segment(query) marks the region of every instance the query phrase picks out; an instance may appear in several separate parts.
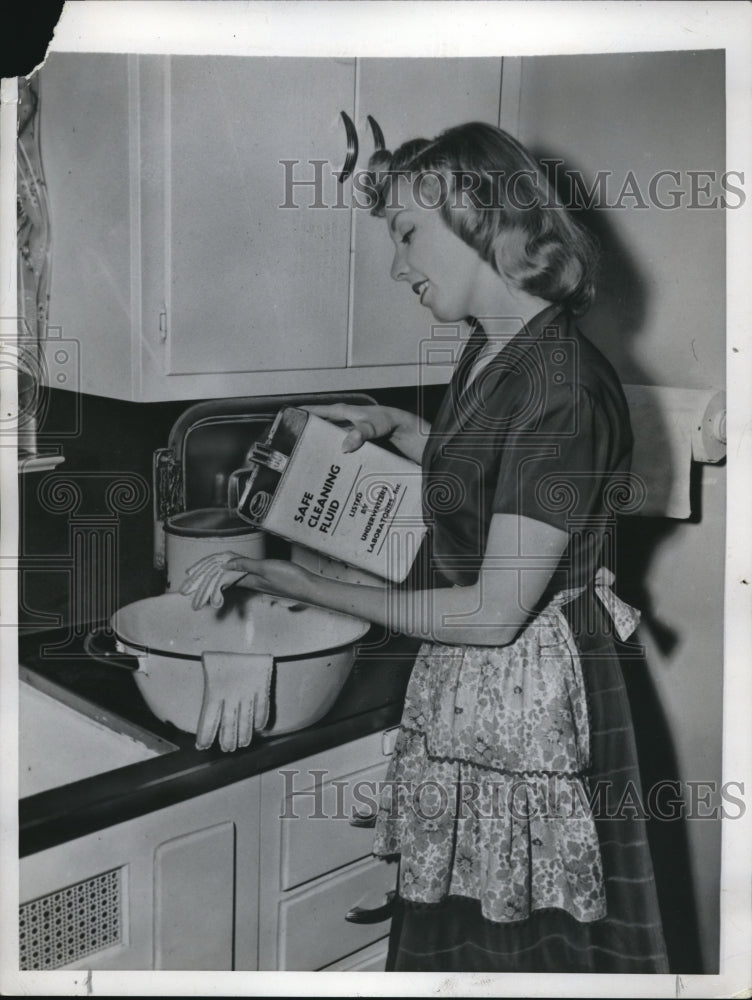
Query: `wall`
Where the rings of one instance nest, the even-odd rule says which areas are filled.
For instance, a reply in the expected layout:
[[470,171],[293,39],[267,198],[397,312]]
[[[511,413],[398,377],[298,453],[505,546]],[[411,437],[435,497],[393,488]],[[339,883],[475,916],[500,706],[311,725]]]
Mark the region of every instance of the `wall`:
[[[725,116],[723,52],[707,51],[524,58],[518,61],[519,103],[507,98],[508,126],[540,157],[558,157],[565,162],[558,170],[559,192],[566,200],[571,194],[565,171],[580,171],[590,190],[599,171],[608,171],[605,195],[580,216],[600,237],[604,258],[597,299],[581,327],[612,361],[624,382],[694,388],[725,386],[725,230],[722,210],[689,206],[711,203],[719,191],[716,183],[703,195],[688,170],[724,172]],[[647,669],[632,663],[624,665],[638,733],[644,782],[648,787],[661,778],[719,782],[721,775],[725,467],[693,467],[691,521],[644,518],[627,519],[621,528],[618,590],[644,612],[639,637],[646,650]],[[720,822],[701,820],[651,823],[651,838],[672,963],[682,972],[717,971],[719,935]],[[680,183],[666,176],[650,198],[650,182],[659,170],[680,170]],[[671,204],[670,188],[682,192],[682,207],[662,210],[656,203]],[[631,169],[637,188],[626,175]]]
[[[72,624],[77,631],[90,619],[102,617],[126,603],[160,592],[164,585],[159,574],[152,567],[152,526],[151,465],[153,450],[166,445],[170,427],[188,404],[163,403],[141,405],[87,395],[46,389],[41,408],[43,441],[48,445],[55,442],[55,432],[66,428],[72,436],[58,439],[66,460],[52,473],[28,473],[20,477],[21,559],[21,625],[27,627]],[[108,573],[104,566],[84,569],[82,552],[75,553],[71,535],[77,527],[100,539],[114,527],[118,548],[115,575],[103,586],[81,587],[81,576],[92,570],[99,581]],[[127,485],[119,499],[108,492],[118,483],[128,483],[135,492],[129,505]],[[80,490],[80,499],[76,504],[71,494]]]

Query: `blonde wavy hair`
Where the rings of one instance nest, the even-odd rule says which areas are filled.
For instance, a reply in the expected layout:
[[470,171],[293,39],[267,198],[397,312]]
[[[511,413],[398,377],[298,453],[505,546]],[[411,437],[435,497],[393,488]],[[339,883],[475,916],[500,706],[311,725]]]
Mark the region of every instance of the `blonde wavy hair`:
[[513,286],[552,302],[563,303],[574,315],[586,312],[594,296],[599,253],[596,239],[565,210],[540,166],[517,140],[497,127],[476,121],[447,129],[433,139],[412,139],[394,151],[380,150],[369,160],[369,207],[372,214],[382,218],[386,207],[396,195],[395,178],[406,177],[418,186],[430,178],[441,195],[429,206],[438,208],[448,226]]

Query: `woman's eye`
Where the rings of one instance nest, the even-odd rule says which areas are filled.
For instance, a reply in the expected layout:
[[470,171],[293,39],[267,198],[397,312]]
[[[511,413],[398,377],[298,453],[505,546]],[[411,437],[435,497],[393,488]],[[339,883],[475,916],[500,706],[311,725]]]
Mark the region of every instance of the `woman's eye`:
[[416,227],[413,226],[403,234],[401,241],[404,244],[410,244]]

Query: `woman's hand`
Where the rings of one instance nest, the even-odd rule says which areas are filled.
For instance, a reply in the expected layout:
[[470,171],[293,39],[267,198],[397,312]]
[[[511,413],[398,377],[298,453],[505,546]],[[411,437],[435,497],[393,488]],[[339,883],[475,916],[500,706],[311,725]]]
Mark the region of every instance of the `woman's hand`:
[[192,608],[197,609],[208,603],[215,608],[220,608],[224,600],[223,592],[226,588],[238,584],[246,588],[280,596],[303,600],[307,599],[310,574],[300,566],[283,560],[253,559],[229,552],[210,555],[200,560],[189,568],[185,580],[179,589],[181,593],[188,596],[192,594]]
[[431,425],[411,413],[397,408],[377,405],[359,405],[338,403],[327,405],[313,405],[302,407],[307,411],[315,415],[334,422],[346,422],[352,425],[344,440],[342,448],[343,452],[352,452],[360,448],[365,441],[386,438],[405,455],[415,461],[420,462]]

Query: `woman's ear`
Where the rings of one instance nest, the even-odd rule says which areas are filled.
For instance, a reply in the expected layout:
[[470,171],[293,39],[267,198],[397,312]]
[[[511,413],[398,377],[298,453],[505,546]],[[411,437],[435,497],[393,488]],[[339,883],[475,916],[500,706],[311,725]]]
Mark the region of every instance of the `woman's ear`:
[[503,256],[504,240],[503,235],[499,234],[495,239],[493,245],[493,255],[492,259],[494,268],[500,275],[504,276]]
[[431,171],[418,175],[413,181],[411,193],[417,205],[422,208],[437,209],[445,205],[449,198],[449,185],[444,175],[436,171]]
[[498,234],[495,240],[493,250],[493,260],[495,269],[509,290],[513,291],[519,289],[527,270],[526,233],[520,228],[509,228]]
[[506,230],[496,235],[493,246],[493,259],[494,267],[505,282],[514,271],[514,262],[520,259],[520,234],[510,230]]

